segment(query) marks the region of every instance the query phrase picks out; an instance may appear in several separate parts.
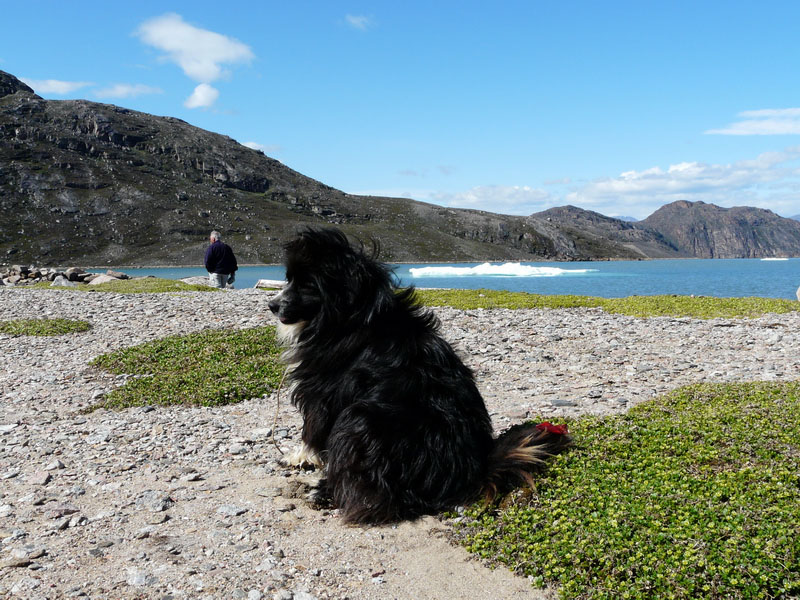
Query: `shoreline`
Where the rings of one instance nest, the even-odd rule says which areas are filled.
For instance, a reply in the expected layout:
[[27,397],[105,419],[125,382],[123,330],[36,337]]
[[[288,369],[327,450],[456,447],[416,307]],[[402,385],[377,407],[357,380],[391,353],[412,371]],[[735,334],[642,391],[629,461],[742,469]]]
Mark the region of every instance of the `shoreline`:
[[[673,257],[609,258],[587,258],[563,260],[539,257],[528,259],[500,259],[494,258],[457,261],[438,261],[434,260],[404,261],[388,261],[387,264],[394,265],[425,265],[440,264],[455,265],[491,263],[558,263],[569,264],[579,262],[641,262],[664,261],[697,261],[701,260],[724,261],[749,260],[785,260],[800,259],[800,256],[780,257],[748,257],[726,258]],[[162,264],[126,265],[81,265],[76,261],[66,263],[71,267],[87,269],[160,269],[204,268],[203,263],[193,264],[166,265]],[[283,263],[240,263],[239,267],[281,267]],[[0,262],[0,268],[7,268],[17,264],[28,265],[28,262]],[[58,265],[35,265],[39,268],[69,268],[60,264]]]

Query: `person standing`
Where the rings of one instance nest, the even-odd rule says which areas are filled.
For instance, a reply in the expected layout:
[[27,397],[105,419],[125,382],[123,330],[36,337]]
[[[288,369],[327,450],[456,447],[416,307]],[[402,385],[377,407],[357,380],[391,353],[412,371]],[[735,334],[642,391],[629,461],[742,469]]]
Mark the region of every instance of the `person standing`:
[[232,289],[235,278],[235,272],[238,268],[237,260],[230,246],[221,241],[221,234],[216,230],[211,232],[209,238],[210,244],[205,253],[204,265],[209,274],[210,286],[218,288],[225,288],[227,283]]

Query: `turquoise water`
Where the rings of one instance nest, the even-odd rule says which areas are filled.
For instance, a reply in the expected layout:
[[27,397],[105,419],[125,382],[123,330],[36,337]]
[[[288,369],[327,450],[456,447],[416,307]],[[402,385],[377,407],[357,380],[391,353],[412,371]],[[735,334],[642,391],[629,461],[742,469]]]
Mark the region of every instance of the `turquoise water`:
[[[800,283],[800,258],[781,260],[739,259],[711,259],[583,262],[533,262],[513,263],[504,268],[502,263],[491,263],[486,268],[479,263],[395,265],[395,273],[403,285],[413,284],[419,287],[440,287],[466,289],[484,288],[545,294],[571,294],[607,297],[667,294],[731,297],[753,296],[796,299],[796,291]],[[259,279],[284,279],[284,269],[278,266],[239,267],[236,284],[237,288],[253,287]],[[179,279],[184,277],[208,275],[202,267],[191,268],[120,269],[133,276],[154,275],[159,277]],[[431,268],[448,269],[436,271]]]

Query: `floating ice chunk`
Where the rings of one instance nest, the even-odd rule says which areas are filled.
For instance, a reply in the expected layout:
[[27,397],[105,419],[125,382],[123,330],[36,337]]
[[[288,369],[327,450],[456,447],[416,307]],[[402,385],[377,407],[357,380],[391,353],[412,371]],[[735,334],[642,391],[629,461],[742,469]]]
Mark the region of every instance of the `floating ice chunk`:
[[501,264],[493,264],[488,262],[472,267],[436,266],[414,268],[408,269],[413,277],[446,277],[479,276],[520,277],[551,277],[565,275],[586,273],[597,271],[597,269],[564,269],[557,267],[547,267],[526,265],[519,263],[508,262]]

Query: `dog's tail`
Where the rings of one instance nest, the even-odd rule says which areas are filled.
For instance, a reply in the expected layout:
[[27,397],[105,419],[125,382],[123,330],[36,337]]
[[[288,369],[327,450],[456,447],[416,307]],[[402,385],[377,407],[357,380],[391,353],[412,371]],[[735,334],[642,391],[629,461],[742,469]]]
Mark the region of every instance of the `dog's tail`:
[[572,443],[566,427],[545,422],[538,424],[529,423],[514,426],[499,436],[496,440],[488,458],[488,476],[483,489],[484,496],[489,501],[517,486],[524,484],[532,486],[534,482],[532,473],[540,469],[547,458],[559,453]]

